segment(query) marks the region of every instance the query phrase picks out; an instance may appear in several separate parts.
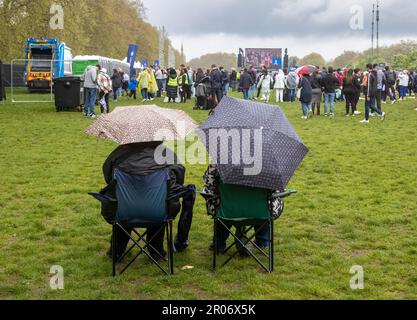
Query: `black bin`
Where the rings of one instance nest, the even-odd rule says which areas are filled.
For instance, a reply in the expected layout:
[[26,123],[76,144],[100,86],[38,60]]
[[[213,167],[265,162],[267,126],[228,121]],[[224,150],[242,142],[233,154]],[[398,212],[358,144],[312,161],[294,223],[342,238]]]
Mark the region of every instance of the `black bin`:
[[81,107],[84,103],[84,97],[83,82],[81,78],[72,76],[68,76],[60,78],[54,79],[55,105],[57,112],[65,110],[77,108]]

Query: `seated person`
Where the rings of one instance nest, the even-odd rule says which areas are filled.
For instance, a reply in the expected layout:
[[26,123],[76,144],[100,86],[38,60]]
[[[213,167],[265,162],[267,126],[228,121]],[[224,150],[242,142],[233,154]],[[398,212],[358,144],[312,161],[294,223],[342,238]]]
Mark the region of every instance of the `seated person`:
[[[207,211],[209,215],[216,216],[220,206],[220,201],[221,201],[218,189],[219,184],[221,180],[216,165],[210,164],[204,175],[204,186],[203,193],[211,196],[206,196],[206,201]],[[269,224],[266,224],[263,228],[255,227],[255,232],[257,232],[255,243],[262,248],[269,248]],[[281,215],[283,211],[283,203],[282,199],[272,197],[274,193],[272,190],[269,194],[269,208],[274,219],[278,219]],[[222,225],[218,225],[217,232],[218,237],[217,240],[218,245],[217,252],[221,253],[225,251],[226,247],[226,243],[229,235],[227,231]],[[244,227],[236,227],[236,236],[239,238],[243,237]],[[209,249],[214,251],[214,244],[212,244]],[[246,252],[239,252],[243,255],[246,255]],[[232,225],[228,225],[229,229]],[[239,250],[240,245],[237,246]]]
[[[155,158],[155,151],[163,142],[148,142],[118,146],[109,156],[103,166],[103,173],[107,186],[100,193],[112,198],[116,198],[115,183],[113,179],[113,172],[116,167],[130,175],[148,175],[165,168],[169,168],[170,179],[168,189],[168,198],[178,193],[182,193],[182,206],[178,197],[168,201],[168,209],[170,217],[175,218],[181,209],[181,214],[178,225],[178,232],[174,243],[175,251],[179,252],[184,250],[189,246],[188,238],[193,216],[193,208],[195,200],[195,187],[191,185],[184,187],[185,169],[178,161],[176,154],[168,148],[164,147],[164,153],[171,155],[176,165],[158,164]],[[165,228],[158,234],[157,233],[161,226],[157,227],[148,228],[147,239],[148,241],[152,239],[151,244],[163,257],[166,254],[163,247]],[[117,243],[116,256],[121,257],[125,251],[128,243],[130,239],[122,230],[118,229],[116,233],[111,236],[117,237]],[[113,224],[117,210],[117,203],[106,203],[102,202],[102,215],[108,223]],[[149,250],[154,258],[159,259],[159,253]],[[111,247],[107,255],[111,255]]]

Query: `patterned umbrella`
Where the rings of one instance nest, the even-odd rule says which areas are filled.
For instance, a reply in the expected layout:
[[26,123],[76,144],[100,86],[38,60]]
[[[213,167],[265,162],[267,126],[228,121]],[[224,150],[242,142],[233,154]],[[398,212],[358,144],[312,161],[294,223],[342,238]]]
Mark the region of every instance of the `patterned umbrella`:
[[318,70],[317,69],[316,67],[311,65],[306,65],[308,66],[303,66],[297,69],[296,72],[300,76],[304,74],[311,74]]
[[[189,134],[197,128],[198,124],[183,111],[163,108],[153,105],[145,106],[119,107],[109,114],[101,116],[86,130],[87,134],[102,138],[109,139],[121,145],[136,143],[166,140],[183,140]],[[161,139],[162,135],[166,138]]]
[[224,97],[213,113],[199,128],[198,134],[208,150],[213,161],[217,165],[223,183],[273,190],[283,191],[289,182],[295,171],[309,151],[294,130],[285,115],[279,107],[237,99],[229,97]]

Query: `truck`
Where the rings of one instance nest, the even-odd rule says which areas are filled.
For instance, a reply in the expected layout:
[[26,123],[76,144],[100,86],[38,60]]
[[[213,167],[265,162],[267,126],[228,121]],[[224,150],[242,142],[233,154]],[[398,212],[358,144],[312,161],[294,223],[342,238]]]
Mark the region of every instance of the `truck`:
[[64,43],[60,43],[57,38],[50,38],[46,39],[42,38],[28,38],[26,42],[25,57],[25,82],[30,92],[51,91],[52,89],[53,80],[68,75],[72,75],[72,50]]

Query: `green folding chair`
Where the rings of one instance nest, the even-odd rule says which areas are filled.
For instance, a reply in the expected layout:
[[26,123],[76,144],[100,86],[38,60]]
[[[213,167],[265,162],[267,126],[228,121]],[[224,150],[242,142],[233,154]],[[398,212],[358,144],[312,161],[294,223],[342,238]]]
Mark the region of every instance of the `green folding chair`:
[[[245,252],[251,257],[268,273],[272,273],[274,268],[274,220],[271,209],[268,202],[268,190],[220,183],[219,187],[220,201],[220,206],[214,219],[214,239],[213,262],[213,269],[217,270],[218,242],[218,227],[221,226],[233,237],[233,243],[227,247],[222,253],[229,257],[226,260],[221,266],[223,267],[239,255],[240,252]],[[265,248],[260,247],[254,240],[261,230],[269,226],[269,237],[268,242],[269,246]],[[283,198],[297,192],[293,190],[289,190],[282,193],[275,193],[272,197]],[[231,227],[242,228],[243,232],[239,236],[232,232]],[[235,246],[240,247],[233,255],[229,251]],[[266,264],[263,260],[268,259]],[[254,227],[258,227],[256,231]]]

